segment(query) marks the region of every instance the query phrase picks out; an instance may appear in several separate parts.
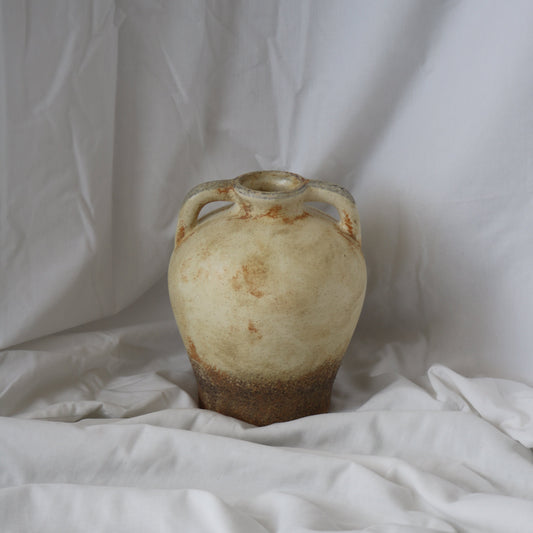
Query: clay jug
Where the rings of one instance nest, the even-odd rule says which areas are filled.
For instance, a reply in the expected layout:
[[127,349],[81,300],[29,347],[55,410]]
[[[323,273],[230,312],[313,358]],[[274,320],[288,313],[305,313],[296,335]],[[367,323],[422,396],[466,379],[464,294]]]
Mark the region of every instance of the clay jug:
[[[169,292],[172,308],[198,384],[200,406],[258,425],[265,425],[328,411],[333,382],[360,315],[366,288],[366,266],[361,250],[360,222],[354,201],[349,192],[339,186],[305,179],[293,173],[278,171],[260,171],[246,174],[232,180],[214,181],[199,185],[189,192],[179,213],[175,242],[168,273]],[[339,221],[306,203],[325,202],[335,207],[339,215]],[[232,202],[200,218],[200,211],[205,205],[217,201]]]

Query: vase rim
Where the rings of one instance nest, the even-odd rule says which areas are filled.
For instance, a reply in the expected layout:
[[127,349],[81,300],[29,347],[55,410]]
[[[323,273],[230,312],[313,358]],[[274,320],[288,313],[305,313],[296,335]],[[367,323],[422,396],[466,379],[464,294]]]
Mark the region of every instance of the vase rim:
[[270,170],[260,170],[246,173],[235,178],[234,183],[235,191],[242,196],[251,198],[276,200],[299,195],[306,189],[308,180],[297,174],[288,171]]

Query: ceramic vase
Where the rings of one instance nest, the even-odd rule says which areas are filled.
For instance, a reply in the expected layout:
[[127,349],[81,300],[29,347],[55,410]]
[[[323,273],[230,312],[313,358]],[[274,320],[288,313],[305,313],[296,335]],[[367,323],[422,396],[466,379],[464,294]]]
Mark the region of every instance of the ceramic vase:
[[[328,411],[334,379],[354,331],[362,308],[366,286],[366,269],[361,247],[361,234],[358,214],[352,195],[342,187],[280,171],[260,171],[246,174],[234,179],[208,182],[193,188],[186,197],[179,214],[174,248],[168,271],[168,282],[171,305],[197,381],[201,406],[255,425],[265,425]],[[307,202],[325,202],[338,210],[338,220],[311,206]],[[206,204],[219,201],[229,203],[201,217],[200,212]]]

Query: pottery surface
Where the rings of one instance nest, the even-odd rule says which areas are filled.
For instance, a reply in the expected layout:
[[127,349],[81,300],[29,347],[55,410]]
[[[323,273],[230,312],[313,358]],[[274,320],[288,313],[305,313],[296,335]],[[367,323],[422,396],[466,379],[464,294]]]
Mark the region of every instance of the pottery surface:
[[[198,383],[200,405],[257,425],[263,425],[327,411],[334,379],[357,323],[363,303],[366,285],[366,269],[362,253],[359,219],[353,198],[347,191],[337,186],[305,179],[292,173],[277,171],[263,171],[246,174],[232,180],[209,182],[196,187],[188,194],[180,211],[174,249],[168,271],[169,294],[175,317]],[[329,203],[338,210],[339,221],[307,204],[316,201]],[[213,201],[226,201],[230,204],[199,218],[201,208]]]

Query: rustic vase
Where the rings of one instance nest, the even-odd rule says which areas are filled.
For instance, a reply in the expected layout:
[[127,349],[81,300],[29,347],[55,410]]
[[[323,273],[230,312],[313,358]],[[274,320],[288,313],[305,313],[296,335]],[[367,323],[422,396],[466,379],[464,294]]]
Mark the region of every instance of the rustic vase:
[[[200,406],[258,425],[264,425],[328,411],[333,382],[360,315],[366,288],[366,266],[361,250],[360,224],[355,204],[349,192],[338,186],[305,179],[293,173],[277,171],[261,171],[246,174],[232,180],[214,181],[197,186],[189,192],[180,211],[174,246],[168,273],[169,294],[174,314],[198,384]],[[307,202],[324,202],[335,207],[339,215],[339,221],[311,206]],[[201,210],[206,204],[217,201],[232,202],[199,218]]]

